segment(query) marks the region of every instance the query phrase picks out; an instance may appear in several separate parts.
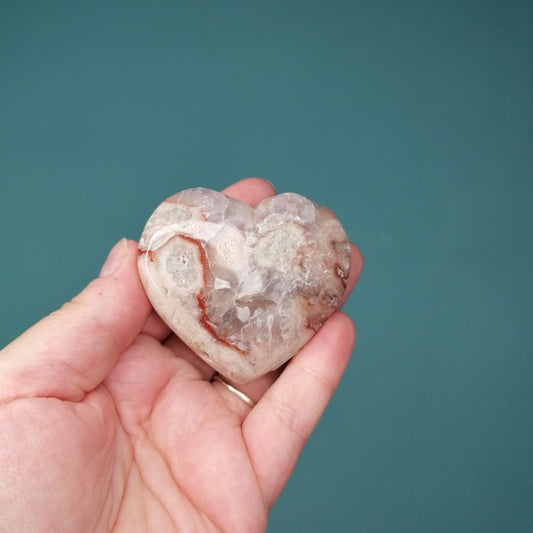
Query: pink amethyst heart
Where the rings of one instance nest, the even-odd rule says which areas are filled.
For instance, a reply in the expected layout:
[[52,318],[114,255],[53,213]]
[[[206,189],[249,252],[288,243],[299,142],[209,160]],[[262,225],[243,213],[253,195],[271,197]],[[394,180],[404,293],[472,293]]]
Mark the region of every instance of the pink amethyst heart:
[[244,203],[209,189],[193,188],[178,193],[165,200],[149,218],[139,242],[138,268],[144,288],[154,308],[175,333],[197,354],[218,372],[236,383],[245,383],[279,367],[296,353],[314,334],[341,303],[350,267],[350,247],[346,234],[339,221],[332,212],[295,193],[284,193],[262,201],[255,209]]

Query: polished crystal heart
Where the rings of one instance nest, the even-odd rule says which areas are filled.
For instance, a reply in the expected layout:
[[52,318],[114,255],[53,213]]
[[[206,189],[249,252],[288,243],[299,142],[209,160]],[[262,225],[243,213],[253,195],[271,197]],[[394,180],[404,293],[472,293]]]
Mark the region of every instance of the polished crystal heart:
[[139,242],[138,268],[144,288],[154,308],[175,333],[197,354],[218,372],[236,383],[247,382],[279,367],[297,352],[315,333],[331,313],[339,307],[345,290],[350,264],[350,251],[348,239],[339,221],[332,212],[295,193],[284,193],[262,201],[256,208],[209,189],[195,188],[183,191],[169,198],[158,207],[148,221]]

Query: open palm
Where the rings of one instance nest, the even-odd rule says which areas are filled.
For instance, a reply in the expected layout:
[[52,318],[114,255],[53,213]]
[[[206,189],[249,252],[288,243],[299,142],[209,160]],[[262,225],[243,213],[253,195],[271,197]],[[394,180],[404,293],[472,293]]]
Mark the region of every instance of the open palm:
[[[109,532],[188,531],[264,532],[269,511],[291,473],[301,449],[318,420],[341,377],[353,347],[355,332],[350,319],[338,311],[286,367],[239,388],[257,403],[253,409],[214,380],[214,371],[180,342],[153,312],[140,284],[136,269],[137,244],[123,240],[114,248],[100,275],[76,298],[40,322],[0,352],[0,531]],[[225,192],[253,205],[275,192],[268,183],[250,178],[234,185]],[[354,247],[348,293],[353,287],[362,269],[362,257]]]

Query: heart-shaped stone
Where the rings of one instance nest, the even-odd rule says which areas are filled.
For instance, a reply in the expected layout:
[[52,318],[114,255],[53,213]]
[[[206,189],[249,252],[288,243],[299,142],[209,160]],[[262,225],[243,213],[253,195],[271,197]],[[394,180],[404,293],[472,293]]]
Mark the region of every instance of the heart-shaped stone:
[[246,204],[209,189],[195,188],[175,194],[160,205],[148,221],[139,242],[138,268],[144,288],[155,310],[177,335],[196,353],[218,372],[237,383],[245,383],[279,367],[297,352],[314,334],[340,303],[345,290],[350,264],[350,251],[348,239],[339,221],[332,212],[295,193],[284,193],[262,201],[255,209]]

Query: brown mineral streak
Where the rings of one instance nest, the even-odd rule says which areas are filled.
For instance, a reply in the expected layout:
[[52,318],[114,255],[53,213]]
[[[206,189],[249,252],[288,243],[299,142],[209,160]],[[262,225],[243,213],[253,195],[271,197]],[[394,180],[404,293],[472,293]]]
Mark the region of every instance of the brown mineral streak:
[[247,355],[242,350],[228,342],[226,339],[220,337],[214,330],[209,320],[207,313],[205,301],[203,291],[199,291],[201,292],[196,296],[201,313],[200,318],[200,323],[217,341],[226,346],[235,350],[243,355]]
[[343,269],[342,268],[337,262],[335,265],[334,272],[335,276],[339,278],[343,284],[344,289],[345,288],[347,284],[347,276]]
[[190,242],[194,244],[198,247],[199,257],[202,268],[204,287],[207,283],[207,276],[206,272],[208,267],[207,262],[207,258],[204,249],[202,245],[198,240],[186,235],[182,234],[177,234],[178,237]]
[[138,254],[139,256],[145,254],[147,254],[150,261],[150,262],[154,262],[152,250],[150,249],[146,250],[139,248],[138,250]]
[[[244,352],[237,347],[233,345],[223,338],[220,337],[213,328],[209,319],[207,312],[203,290],[201,290],[196,296],[200,310],[200,323],[218,342],[239,352],[245,356]],[[200,262],[202,266],[204,287],[207,285],[207,273],[208,263],[206,253],[201,243],[197,240],[189,236],[182,234],[177,234],[177,236],[194,244],[198,247]]]

